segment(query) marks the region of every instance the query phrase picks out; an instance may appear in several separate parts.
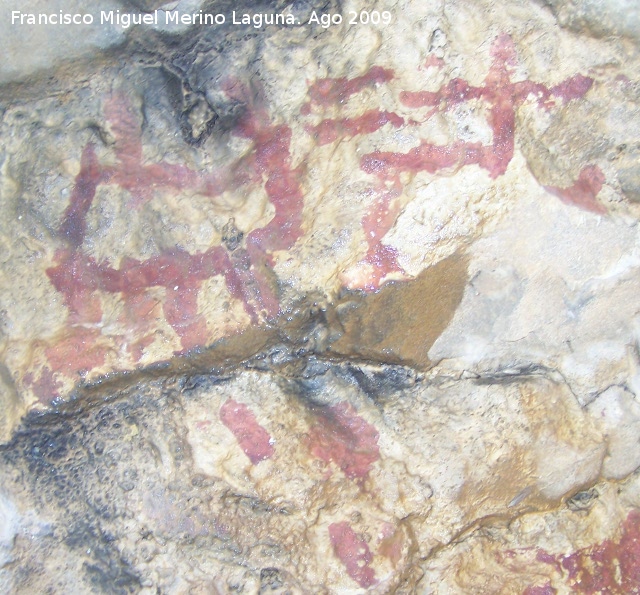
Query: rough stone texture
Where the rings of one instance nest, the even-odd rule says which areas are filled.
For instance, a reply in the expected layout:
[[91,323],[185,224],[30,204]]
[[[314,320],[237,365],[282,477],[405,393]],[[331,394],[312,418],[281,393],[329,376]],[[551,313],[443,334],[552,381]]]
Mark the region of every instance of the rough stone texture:
[[[589,2],[341,2],[277,2],[274,6],[300,22],[275,25],[165,25],[102,28],[70,40],[66,29],[47,29],[44,55],[27,51],[31,38],[2,23],[9,58],[0,73],[0,399],[0,586],[7,593],[526,593],[640,593],[640,403],[640,257],[639,236],[640,74],[635,5]],[[170,10],[262,14],[267,3],[221,1],[165,3],[132,0],[118,5],[122,11]],[[388,11],[390,23],[347,24],[358,11]],[[343,25],[309,24],[313,10],[343,14]]]
[[[566,495],[593,484],[599,476],[607,448],[607,438],[564,385],[535,372],[505,379],[490,377],[455,381],[438,375],[418,376],[409,367],[336,364],[313,356],[301,359],[282,345],[227,377],[200,375],[181,378],[169,384],[154,380],[111,395],[108,400],[32,417],[2,452],[7,516],[14,519],[12,559],[20,561],[21,572],[4,573],[7,590],[45,592],[54,584],[97,586],[107,591],[182,592],[184,583],[196,590],[232,590],[235,583],[249,592],[255,591],[269,568],[282,583],[301,592],[342,592],[358,586],[386,593],[415,583],[423,572],[422,561],[485,519],[553,507]],[[52,549],[58,550],[50,574],[33,571]]]
[[[0,65],[0,84],[6,83],[26,78],[39,72],[44,73],[61,63],[89,59],[95,56],[97,52],[122,42],[125,36],[125,30],[116,26],[103,25],[98,21],[82,27],[82,35],[78,35],[79,26],[72,24],[52,25],[38,24],[29,26],[24,19],[12,18],[14,11],[29,14],[52,14],[57,15],[61,12],[81,15],[88,12],[85,2],[69,0],[41,0],[22,5],[7,2],[0,4],[0,35],[2,39],[3,59]],[[101,9],[108,11],[123,8],[118,2],[101,2]]]
[[619,35],[634,37],[637,41],[640,37],[640,9],[637,4],[631,0],[585,0],[566,2],[561,2],[557,0],[547,0],[546,4],[550,6],[560,25],[581,33],[588,32],[596,36]]

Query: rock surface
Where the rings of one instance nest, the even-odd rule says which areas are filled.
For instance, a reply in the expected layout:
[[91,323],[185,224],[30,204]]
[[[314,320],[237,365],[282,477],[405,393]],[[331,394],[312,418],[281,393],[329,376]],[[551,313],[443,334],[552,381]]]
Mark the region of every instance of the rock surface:
[[[640,274],[639,196],[640,68],[635,7],[613,2],[390,2],[149,2],[145,0],[90,8],[159,19],[142,24],[45,27],[44,53],[28,53],[39,26],[8,24],[12,7],[1,9],[7,60],[0,71],[0,244],[0,436],[0,586],[7,593],[558,593],[640,593]],[[80,11],[70,0],[54,10]],[[187,15],[181,22],[167,22],[167,14]],[[341,15],[340,25],[322,16]]]

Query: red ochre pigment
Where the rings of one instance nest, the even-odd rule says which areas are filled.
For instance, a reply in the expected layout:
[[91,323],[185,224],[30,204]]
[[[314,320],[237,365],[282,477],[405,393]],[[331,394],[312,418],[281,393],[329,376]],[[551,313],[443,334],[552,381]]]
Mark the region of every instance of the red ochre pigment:
[[402,92],[399,99],[405,106],[416,109],[426,107],[437,108],[429,112],[429,117],[438,111],[446,111],[461,103],[482,99],[490,106],[488,120],[493,133],[492,145],[456,141],[449,145],[436,145],[426,141],[407,153],[387,152],[376,152],[363,156],[361,164],[363,170],[385,179],[403,172],[416,173],[420,171],[435,173],[441,170],[476,164],[487,170],[492,179],[504,174],[513,156],[515,125],[515,109],[531,96],[545,109],[551,108],[553,98],[569,101],[583,96],[592,86],[593,80],[578,74],[549,89],[544,85],[530,81],[511,83],[509,69],[516,61],[515,47],[510,37],[503,34],[494,42],[492,53],[494,60],[482,86],[476,87],[459,78],[453,79],[437,91]]
[[351,405],[345,402],[324,409],[317,413],[317,422],[311,429],[309,436],[310,453],[326,463],[332,462],[336,464],[349,479],[361,479],[366,477],[372,466],[380,457],[378,443],[379,434],[375,427],[359,416]]
[[314,136],[318,145],[325,145],[346,138],[351,138],[358,135],[372,133],[389,123],[398,128],[404,125],[404,120],[399,116],[393,112],[381,111],[376,109],[365,112],[362,116],[352,118],[330,119],[324,119],[316,126],[307,126],[305,131]]
[[405,273],[398,262],[398,253],[396,249],[382,243],[382,239],[395,224],[400,211],[401,204],[397,199],[400,194],[400,184],[396,183],[393,189],[380,192],[377,199],[368,210],[362,220],[362,226],[369,249],[361,263],[372,267],[363,289],[370,291],[377,290],[386,276],[394,272]]
[[[550,595],[558,592],[552,585],[557,584],[569,589],[571,593],[578,593],[588,595],[611,594],[610,595],[640,593],[640,511],[632,510],[622,524],[620,540],[606,539],[600,543],[576,551],[568,555],[551,554],[541,549],[537,550],[535,557],[536,562],[552,566],[559,577],[542,585],[531,585],[524,590],[523,595]],[[509,566],[515,563],[514,568],[520,568],[524,562],[530,564],[531,548],[521,550],[509,551],[498,558],[509,561]]]
[[269,433],[258,423],[253,413],[245,404],[239,403],[232,399],[228,399],[222,406],[220,410],[220,418],[223,423],[233,434],[242,450],[254,465],[272,456],[274,452]]
[[595,199],[602,188],[605,178],[603,173],[597,165],[591,165],[582,169],[576,182],[568,188],[560,188],[553,186],[544,186],[545,190],[559,198],[563,203],[573,205],[597,214],[606,214],[606,209]]
[[62,387],[61,383],[55,379],[53,372],[49,367],[44,367],[36,380],[33,373],[30,372],[26,374],[23,380],[24,385],[30,386],[33,392],[40,402],[47,405],[56,399],[60,397],[60,391]]
[[[425,172],[433,174],[446,170],[455,171],[465,166],[476,165],[486,170],[491,178],[503,175],[513,157],[515,142],[515,116],[517,108],[531,97],[543,109],[551,109],[558,100],[569,101],[583,97],[592,86],[593,79],[577,74],[552,87],[528,80],[512,83],[509,74],[518,61],[514,43],[508,35],[501,35],[494,41],[491,52],[493,62],[482,86],[473,86],[463,79],[455,78],[436,91],[402,91],[399,96],[400,102],[408,109],[430,108],[420,120],[424,122],[438,112],[447,111],[461,103],[481,100],[488,105],[488,122],[493,134],[492,144],[484,145],[478,142],[455,141],[448,145],[438,145],[425,140],[406,153],[375,151],[361,157],[361,169],[378,179],[374,190],[380,197],[368,210],[362,221],[368,248],[366,255],[356,266],[367,266],[370,271],[361,289],[376,290],[390,273],[403,273],[394,249],[382,244],[382,239],[395,223],[401,207],[390,209],[388,184],[392,183],[397,196],[402,192],[399,174]],[[374,67],[364,75],[351,79],[320,79],[309,88],[310,101],[302,110],[303,115],[311,115],[313,105],[325,108],[345,103],[350,96],[376,84],[386,83],[394,78],[393,71]],[[326,119],[305,129],[322,145],[373,132],[388,123],[396,127],[402,127],[406,122],[396,113],[371,110],[359,117]],[[565,189],[544,187],[564,202],[600,214],[607,212],[595,199],[605,179],[597,166],[586,166],[575,185]],[[442,66],[440,59],[429,59],[425,64],[426,68]],[[409,125],[419,123],[411,120]]]
[[[232,174],[201,174],[184,166],[165,163],[143,164],[139,121],[130,103],[124,96],[116,94],[106,102],[105,111],[115,142],[116,166],[102,166],[98,161],[93,144],[86,145],[81,158],[81,169],[59,228],[59,235],[68,245],[57,252],[55,266],[46,270],[51,282],[62,295],[69,310],[69,326],[101,322],[102,316],[99,292],[119,293],[123,299],[126,319],[138,315],[149,320],[136,323],[140,329],[148,329],[150,333],[127,347],[137,362],[142,356],[145,347],[153,341],[151,336],[157,311],[154,307],[139,308],[143,293],[154,286],[166,289],[161,313],[180,338],[183,351],[207,344],[209,336],[205,318],[198,313],[197,303],[201,282],[215,275],[222,275],[233,297],[243,302],[245,310],[254,322],[277,315],[280,303],[264,273],[264,268],[272,265],[271,251],[290,249],[302,234],[302,215],[303,199],[300,184],[301,171],[290,168],[290,129],[284,125],[271,125],[263,109],[248,110],[235,133],[255,141],[253,152],[228,169]],[[124,257],[117,268],[106,262],[97,262],[82,251],[86,230],[86,217],[100,184],[116,184],[130,192],[134,206],[151,199],[156,191],[177,191],[189,189],[213,196],[248,183],[263,183],[265,191],[275,210],[274,218],[264,227],[251,231],[246,238],[247,247],[230,252],[223,246],[215,246],[202,253],[191,254],[177,247],[144,261]],[[86,333],[70,332],[63,340],[67,354],[72,358],[61,367],[54,365],[53,372],[73,373],[87,368],[88,358],[80,355],[86,348]],[[94,365],[103,364],[105,352],[93,356]]]
[[348,100],[350,96],[374,85],[390,81],[394,78],[394,74],[392,70],[381,68],[383,67],[375,66],[370,69],[364,75],[350,79],[346,78],[327,78],[319,79],[309,87],[308,92],[311,101],[311,105],[315,105],[325,107],[337,104],[343,104]]
[[373,569],[369,566],[373,558],[373,556],[366,542],[358,536],[347,522],[340,522],[329,525],[329,534],[333,549],[335,554],[345,567],[349,576],[363,588],[367,588],[376,584],[375,573]]
[[[225,169],[202,174],[182,164],[144,162],[139,115],[125,96],[116,92],[105,103],[105,114],[114,142],[115,165],[101,165],[91,143],[82,150],[81,168],[57,234],[64,242],[47,274],[69,310],[68,325],[61,346],[49,349],[56,364],[51,364],[50,373],[74,374],[104,363],[109,347],[98,347],[102,316],[100,292],[119,293],[123,303],[122,322],[135,319],[135,330],[143,334],[130,342],[127,337],[111,337],[137,361],[152,341],[160,309],[143,297],[151,287],[165,288],[160,313],[179,336],[183,351],[206,345],[210,334],[204,317],[198,313],[197,302],[202,281],[221,274],[233,298],[241,301],[253,324],[276,316],[281,308],[269,271],[274,266],[273,251],[290,250],[303,233],[303,167],[291,167],[291,127],[272,123],[265,107],[259,101],[260,93],[230,79],[223,86],[229,98],[241,101],[247,107],[233,134],[252,140],[254,149]],[[510,69],[518,61],[512,38],[503,34],[492,46],[493,63],[481,86],[472,86],[462,79],[453,79],[437,91],[403,91],[399,100],[405,107],[418,110],[428,107],[427,117],[466,101],[482,100],[489,106],[488,122],[493,132],[492,145],[455,141],[448,145],[436,145],[425,140],[407,153],[376,151],[361,157],[361,169],[373,176],[372,203],[361,220],[368,248],[360,264],[367,267],[367,279],[361,288],[376,291],[390,273],[403,274],[396,251],[381,241],[395,223],[402,207],[398,199],[403,189],[398,174],[452,170],[476,163],[494,178],[504,173],[514,153],[515,109],[530,97],[547,110],[559,100],[569,101],[582,97],[591,88],[592,80],[579,74],[551,87],[530,81],[510,82]],[[143,261],[125,257],[116,267],[107,261],[97,262],[83,252],[88,213],[99,185],[115,184],[129,191],[134,208],[163,192],[194,191],[211,197],[248,185],[262,185],[276,214],[264,227],[248,231],[244,246],[231,252],[221,245],[195,255],[176,247]],[[314,109],[341,108],[353,95],[393,80],[394,71],[377,66],[355,78],[328,78],[315,81],[308,89],[309,102],[301,111],[309,115]],[[388,124],[396,128],[417,123],[407,122],[396,113],[374,109],[355,117],[326,119],[306,129],[321,145],[371,133]],[[598,213],[606,212],[596,199],[605,179],[596,165],[584,168],[575,184],[567,188],[546,187],[566,203]],[[48,384],[43,372],[30,383]],[[93,340],[92,356],[83,355],[89,340]],[[97,325],[92,332],[75,328],[83,325]],[[72,359],[64,362],[58,351]]]

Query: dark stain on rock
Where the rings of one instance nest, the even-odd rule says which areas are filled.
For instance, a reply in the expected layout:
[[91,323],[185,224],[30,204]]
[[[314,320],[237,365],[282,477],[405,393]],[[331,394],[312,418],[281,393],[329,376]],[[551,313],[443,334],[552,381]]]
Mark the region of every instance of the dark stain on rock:
[[244,236],[244,233],[236,227],[235,220],[232,216],[222,228],[222,241],[230,252],[231,251],[235,250],[241,243]]
[[329,386],[336,378],[330,369],[330,364],[313,357],[303,360],[292,360],[279,367],[277,376],[279,385],[283,391],[299,400],[306,406],[312,408],[318,406],[326,405],[326,396]]
[[[114,440],[122,442],[121,429],[124,425],[119,418],[105,420],[104,408],[93,411],[93,423],[87,424],[88,419],[80,414],[77,420],[72,420],[69,414],[61,413],[30,416],[8,446],[0,451],[0,457],[6,470],[12,470],[11,478],[18,481],[12,487],[28,501],[32,501],[39,514],[49,521],[56,518],[47,537],[42,540],[46,547],[77,552],[86,581],[85,587],[90,586],[97,592],[118,595],[139,591],[141,587],[138,574],[121,555],[114,543],[115,539],[110,528],[112,522],[121,521],[123,516],[122,501],[118,502],[118,481],[121,474],[131,462],[115,447]],[[26,577],[24,587],[39,592],[44,592],[29,583]],[[105,455],[101,435],[105,436],[106,443],[111,450]],[[5,477],[4,485],[8,487],[14,483]]]
[[621,189],[625,197],[630,201],[634,203],[640,203],[640,167],[637,166],[633,167],[629,167],[619,170],[618,177]]
[[267,593],[275,591],[279,589],[283,586],[284,582],[280,576],[280,572],[278,568],[270,567],[261,569],[260,574],[260,593]]
[[[301,527],[293,504],[265,501],[255,496],[240,493],[222,477],[201,475],[189,446],[186,403],[201,401],[199,407],[210,407],[211,389],[248,369],[272,374],[296,385],[300,397],[306,395],[313,427],[307,444],[312,454],[334,471],[361,482],[379,459],[378,431],[346,401],[334,405],[321,399],[335,393],[335,383],[356,385],[372,395],[384,395],[396,385],[410,386],[413,372],[384,364],[360,370],[356,362],[337,362],[323,354],[300,354],[296,344],[275,344],[242,363],[236,363],[242,348],[256,349],[274,340],[274,335],[256,330],[256,334],[238,338],[238,346],[222,341],[216,350],[199,354],[201,369],[216,358],[218,368],[211,373],[195,372],[193,358],[184,358],[182,375],[176,362],[157,371],[157,375],[130,375],[121,379],[126,388],[117,388],[118,382],[103,383],[73,400],[57,404],[45,412],[28,414],[8,445],[0,445],[0,485],[21,510],[34,511],[38,528],[32,540],[19,535],[11,554],[20,570],[11,576],[14,592],[86,592],[124,594],[142,591],[167,559],[149,557],[149,551],[163,552],[167,543],[176,548],[171,558],[178,566],[183,559],[207,558],[207,568],[223,574],[230,592],[238,577],[232,573],[235,564],[244,566],[262,592],[286,592],[304,578],[291,575],[282,565],[290,553],[275,558],[272,551],[255,549],[256,535],[269,542],[275,513],[287,532],[295,533]],[[224,351],[232,362],[227,369],[220,364]],[[256,457],[256,463],[272,453],[261,450]],[[46,573],[40,569],[43,558],[49,560]],[[299,592],[317,592],[308,585]]]
[[571,511],[576,512],[588,511],[599,497],[599,493],[596,488],[590,488],[590,489],[581,491],[577,493],[566,502],[567,506]]
[[418,380],[417,374],[411,368],[395,365],[388,365],[380,366],[378,370],[371,367],[364,367],[353,365],[347,365],[345,369],[345,373],[352,378],[361,390],[373,401],[377,403],[381,403],[387,400],[391,396],[403,390],[409,389],[415,385]]
[[448,325],[461,301],[468,278],[467,268],[468,260],[464,255],[455,254],[424,270],[414,280],[407,282],[396,281],[388,283],[375,293],[354,293],[345,295],[337,305],[338,316],[344,331],[344,335],[330,347],[330,351],[337,355],[371,359],[379,362],[394,363],[414,366],[419,369],[427,369],[430,365],[428,351],[438,337]]
[[[166,382],[157,379],[118,393],[103,394],[103,401],[77,401],[65,404],[56,410],[28,416],[10,443],[0,448],[0,482],[46,522],[48,529],[27,551],[29,557],[49,557],[54,550],[56,561],[77,584],[78,592],[125,594],[141,591],[143,578],[133,560],[140,559],[140,551],[123,552],[122,546],[130,530],[125,527],[132,522],[135,527],[130,535],[140,548],[145,543],[139,536],[145,533],[156,539],[171,539],[184,546],[200,536],[211,547],[219,531],[205,520],[200,499],[214,488],[192,480],[191,453],[185,445],[180,394],[183,380],[166,389]],[[20,592],[62,592],[65,588],[48,583],[57,580],[53,566],[50,575],[29,576],[13,586]],[[179,486],[172,484],[168,469],[182,479]],[[28,565],[30,558],[19,563]]]

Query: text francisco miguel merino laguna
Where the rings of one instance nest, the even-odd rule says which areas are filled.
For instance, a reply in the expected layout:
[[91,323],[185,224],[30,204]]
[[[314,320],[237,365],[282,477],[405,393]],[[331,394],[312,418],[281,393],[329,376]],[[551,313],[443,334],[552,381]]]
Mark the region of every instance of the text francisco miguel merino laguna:
[[[220,13],[205,13],[201,10],[194,13],[180,13],[176,10],[170,11],[155,10],[151,13],[128,13],[113,10],[109,11],[100,11],[99,24],[118,25],[123,28],[139,24],[156,25],[160,24],[169,25],[222,25],[227,22],[234,25],[251,25],[257,29],[265,25],[293,25],[300,24],[299,20],[289,13],[257,13],[249,14],[232,11],[231,18],[227,21],[227,15]],[[66,13],[62,12],[52,13],[24,13],[15,9],[11,14],[11,24],[16,25],[93,25],[96,20],[91,13]],[[315,19],[320,23],[320,16],[312,14],[309,20],[311,24]]]

